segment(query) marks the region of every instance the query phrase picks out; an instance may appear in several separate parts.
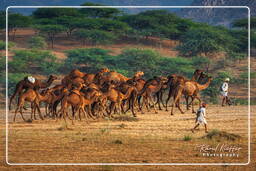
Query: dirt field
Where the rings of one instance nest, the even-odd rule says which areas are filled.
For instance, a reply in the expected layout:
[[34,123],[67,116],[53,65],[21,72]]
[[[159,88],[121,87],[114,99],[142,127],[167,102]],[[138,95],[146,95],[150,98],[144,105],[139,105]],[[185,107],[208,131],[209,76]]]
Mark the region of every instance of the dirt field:
[[[190,130],[194,125],[194,115],[189,111],[184,114],[180,114],[177,110],[175,115],[171,116],[168,112],[162,111],[157,114],[149,113],[138,115],[138,119],[134,119],[128,115],[126,116],[120,116],[116,115],[116,119],[103,119],[95,121],[76,121],[74,126],[70,122],[66,131],[64,121],[55,122],[49,118],[44,121],[38,120],[31,123],[25,123],[19,119],[17,123],[12,123],[13,111],[9,116],[9,137],[8,145],[9,163],[129,163],[182,163],[186,162],[191,163],[246,163],[248,160],[248,133],[247,106],[237,106],[229,107],[209,106],[207,113],[207,119],[209,127],[209,131],[216,129],[241,136],[242,137],[234,141],[223,138],[213,138],[215,139],[201,138],[205,135],[203,127],[193,134]],[[1,146],[2,160],[2,169],[23,168],[34,170],[38,169],[67,170],[77,169],[100,170],[169,170],[175,167],[165,166],[147,166],[143,168],[140,166],[131,166],[127,167],[115,166],[73,166],[67,167],[47,166],[6,166],[5,161],[4,146]],[[219,145],[238,147],[242,149],[235,153],[240,156],[232,157],[208,157],[203,155],[198,146],[209,145],[212,147]],[[252,151],[252,163],[248,166],[241,166],[237,168],[255,169],[255,137],[254,135],[251,143],[253,147]],[[235,166],[216,166],[216,170],[234,170]],[[191,166],[182,166],[178,169],[191,169],[196,168]],[[212,166],[200,167],[204,169],[214,170]],[[1,131],[4,132],[4,122],[2,119]],[[252,125],[253,133],[255,135],[255,125]],[[4,134],[0,134],[3,141],[5,139]],[[255,117],[252,117],[252,123],[255,123]],[[252,106],[252,110],[255,111],[256,106]],[[186,141],[185,136],[191,139]],[[29,118],[28,112],[25,118]]]

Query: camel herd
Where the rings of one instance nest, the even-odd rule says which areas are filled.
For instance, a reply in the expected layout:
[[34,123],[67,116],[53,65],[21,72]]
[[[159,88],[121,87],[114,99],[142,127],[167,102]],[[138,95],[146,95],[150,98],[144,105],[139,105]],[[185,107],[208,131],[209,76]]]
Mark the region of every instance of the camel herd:
[[[88,120],[90,118],[94,119],[102,117],[113,117],[113,113],[125,113],[129,111],[136,117],[138,112],[144,113],[144,108],[146,108],[148,112],[153,108],[155,113],[157,113],[157,104],[160,111],[162,105],[168,112],[168,103],[171,98],[173,98],[171,105],[171,115],[174,115],[174,108],[177,107],[181,113],[184,113],[180,106],[181,97],[185,97],[187,110],[189,110],[190,105],[192,105],[192,112],[194,112],[194,100],[198,99],[201,104],[201,101],[197,93],[207,88],[212,80],[212,77],[210,77],[201,70],[195,70],[191,79],[187,79],[183,76],[172,74],[167,77],[159,76],[153,77],[152,79],[146,80],[142,78],[144,73],[140,71],[136,72],[132,78],[128,78],[117,72],[111,71],[107,68],[104,68],[95,74],[89,73],[84,73],[76,69],[73,70],[60,81],[62,83],[51,87],[52,83],[58,78],[56,76],[50,75],[48,80],[44,83],[36,78],[34,83],[30,82],[27,77],[17,83],[14,93],[10,98],[9,106],[9,110],[11,110],[11,104],[13,103],[13,99],[18,95],[18,102],[13,120],[15,123],[15,119],[18,112],[20,113],[24,121],[28,121],[23,117],[23,109],[26,110],[25,106],[25,102],[30,102],[31,106],[31,120],[36,119],[36,115],[37,111],[42,120],[46,117],[50,117],[58,119],[62,117],[65,121],[67,116],[74,124],[74,119],[78,116],[81,121],[82,116]],[[41,115],[40,106],[41,102],[45,104],[45,115]],[[163,95],[168,90],[168,96],[164,103]],[[70,118],[69,109],[71,107],[72,113]],[[189,98],[191,99],[189,104]]]

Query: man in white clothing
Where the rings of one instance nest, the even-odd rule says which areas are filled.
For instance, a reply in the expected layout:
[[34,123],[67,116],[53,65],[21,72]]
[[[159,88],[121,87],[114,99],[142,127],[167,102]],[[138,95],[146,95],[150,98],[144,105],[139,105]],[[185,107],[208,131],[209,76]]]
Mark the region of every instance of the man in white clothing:
[[223,81],[225,82],[222,84],[220,92],[223,97],[222,102],[222,106],[224,106],[226,104],[231,105],[230,101],[228,97],[228,91],[229,85],[228,84],[230,80],[231,79],[227,78]]

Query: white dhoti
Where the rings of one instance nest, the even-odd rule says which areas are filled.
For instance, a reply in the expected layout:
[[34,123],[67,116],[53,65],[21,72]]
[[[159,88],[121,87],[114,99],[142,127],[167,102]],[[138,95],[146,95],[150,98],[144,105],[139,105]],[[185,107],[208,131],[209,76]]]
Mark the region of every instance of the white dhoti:
[[222,96],[227,97],[228,96],[228,92],[226,91],[222,91],[220,92]]

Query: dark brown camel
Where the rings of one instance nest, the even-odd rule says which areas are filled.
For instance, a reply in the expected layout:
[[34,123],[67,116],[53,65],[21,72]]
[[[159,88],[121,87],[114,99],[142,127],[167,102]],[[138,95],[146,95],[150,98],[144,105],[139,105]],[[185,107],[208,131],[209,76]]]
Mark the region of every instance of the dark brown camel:
[[37,79],[36,78],[34,83],[31,83],[28,79],[28,77],[26,77],[22,80],[18,82],[15,88],[13,95],[10,97],[9,110],[11,110],[11,105],[14,98],[18,93],[19,97],[21,93],[25,90],[30,89],[28,88],[35,89],[46,88],[50,86],[53,82],[53,81],[57,79],[57,77],[52,75],[51,74],[46,82],[41,82],[41,81]]

